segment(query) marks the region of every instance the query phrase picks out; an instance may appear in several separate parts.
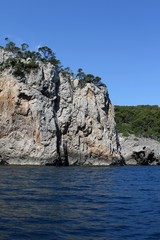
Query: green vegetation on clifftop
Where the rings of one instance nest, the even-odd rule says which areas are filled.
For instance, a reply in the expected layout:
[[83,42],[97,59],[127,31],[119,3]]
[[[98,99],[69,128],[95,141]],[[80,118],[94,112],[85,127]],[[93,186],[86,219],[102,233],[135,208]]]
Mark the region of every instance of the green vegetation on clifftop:
[[67,76],[68,74],[73,77],[79,79],[79,83],[80,87],[84,87],[87,83],[92,83],[98,87],[102,87],[100,86],[106,87],[106,85],[105,84],[101,82],[101,78],[92,74],[85,74],[81,68],[77,69],[77,74],[74,74],[69,67],[65,68],[64,69],[60,62],[61,61],[56,58],[56,54],[47,46],[45,46],[39,47],[37,51],[30,51],[29,49],[29,45],[25,43],[21,44],[20,48],[12,41],[9,40],[9,38],[5,38],[6,44],[3,48],[1,45],[0,48],[4,49],[4,50],[12,53],[12,56],[11,56],[4,62],[0,64],[0,72],[3,72],[5,69],[12,68],[12,73],[14,77],[26,78],[25,77],[25,75],[30,73],[30,72],[39,68],[39,62],[47,63],[51,63],[52,64],[56,67],[57,71],[61,72],[64,76]]
[[149,137],[158,140],[160,140],[160,107],[156,105],[151,106],[149,105],[140,105],[138,106],[115,106],[115,112],[117,127],[118,132],[121,133],[126,136],[129,134],[134,134],[138,137]]

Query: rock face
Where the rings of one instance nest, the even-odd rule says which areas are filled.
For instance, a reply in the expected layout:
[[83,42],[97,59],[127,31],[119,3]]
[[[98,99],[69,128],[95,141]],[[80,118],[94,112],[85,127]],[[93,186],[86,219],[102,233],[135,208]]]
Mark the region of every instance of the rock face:
[[[13,76],[11,67],[0,74],[0,158],[10,164],[20,164],[77,165],[110,165],[113,159],[117,159],[120,157],[112,154],[112,150],[117,148],[118,142],[114,118],[114,109],[111,103],[107,92],[104,87],[98,87],[91,83],[86,84],[84,87],[80,87],[77,79],[73,79],[69,74],[59,74],[54,66],[49,63],[45,64],[39,62],[39,68],[27,74],[22,78]],[[0,48],[0,65],[8,57],[6,52]]]
[[[127,137],[125,137],[120,134],[119,135],[119,139],[121,147],[121,152],[124,158],[127,165],[159,165],[160,163],[160,142],[157,141],[149,138],[138,138],[133,135],[131,135]],[[144,152],[145,154],[145,158],[140,158],[136,159],[135,157],[135,153],[142,153]],[[152,152],[154,152],[154,157],[153,161],[149,159],[147,159]],[[149,162],[147,161],[145,160],[149,160]]]
[[[57,116],[62,135],[62,145],[67,145],[69,160],[70,164],[107,164],[107,159],[111,161],[112,158],[111,153],[111,149],[117,149],[117,136],[115,128],[114,114],[114,110],[111,104],[107,93],[104,87],[99,88],[92,84],[87,84],[85,87],[81,88],[77,86],[76,81],[67,77],[63,77],[61,74],[60,78],[59,97],[59,108],[57,112]],[[99,162],[96,158],[101,159]]]

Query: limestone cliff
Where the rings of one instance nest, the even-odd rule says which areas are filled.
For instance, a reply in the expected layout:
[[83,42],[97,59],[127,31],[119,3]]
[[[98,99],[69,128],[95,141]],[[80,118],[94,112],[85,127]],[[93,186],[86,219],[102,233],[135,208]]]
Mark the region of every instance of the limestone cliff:
[[[118,143],[114,117],[114,109],[110,101],[107,90],[103,87],[98,87],[91,83],[87,83],[84,87],[80,86],[78,79],[71,78],[71,75],[59,73],[53,65],[49,63],[46,64],[39,62],[39,68],[30,72],[21,77],[14,77],[12,68],[11,67],[1,72],[0,77],[0,154],[1,158],[11,164],[39,164],[68,165],[110,165],[115,157],[112,154],[112,150],[117,148]],[[0,48],[0,64],[2,65],[5,60],[11,53],[3,51],[5,50]]]

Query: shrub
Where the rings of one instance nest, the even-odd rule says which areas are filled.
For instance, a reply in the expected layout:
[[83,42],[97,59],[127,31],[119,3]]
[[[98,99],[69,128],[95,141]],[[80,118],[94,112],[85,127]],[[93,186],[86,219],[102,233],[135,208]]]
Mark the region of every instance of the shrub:
[[98,87],[102,86],[106,88],[106,85],[105,84],[101,82],[101,78],[98,76],[95,77],[93,74],[85,74],[82,69],[83,68],[79,68],[77,72],[76,76],[80,81],[80,86],[83,87],[87,84],[85,83],[92,83]]

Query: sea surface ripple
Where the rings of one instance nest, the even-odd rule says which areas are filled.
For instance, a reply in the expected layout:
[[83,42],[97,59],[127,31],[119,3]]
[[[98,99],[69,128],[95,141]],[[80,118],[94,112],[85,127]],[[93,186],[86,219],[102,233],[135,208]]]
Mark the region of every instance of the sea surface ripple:
[[46,240],[105,240],[148,240],[160,240],[160,167],[137,166],[133,167],[56,167],[34,166],[0,166],[0,239],[15,240],[23,239]]

